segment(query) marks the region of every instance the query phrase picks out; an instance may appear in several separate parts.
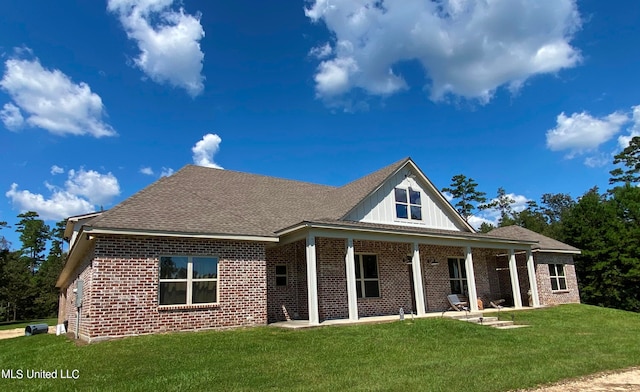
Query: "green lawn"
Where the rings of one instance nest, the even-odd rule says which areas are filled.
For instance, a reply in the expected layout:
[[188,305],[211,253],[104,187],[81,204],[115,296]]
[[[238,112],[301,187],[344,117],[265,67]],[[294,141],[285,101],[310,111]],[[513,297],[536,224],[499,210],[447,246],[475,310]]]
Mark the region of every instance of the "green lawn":
[[0,330],[8,330],[13,329],[20,328],[24,329],[27,325],[44,323],[54,327],[57,323],[57,318],[50,318],[48,319],[42,319],[29,321],[9,322],[4,322],[0,323]]
[[503,391],[527,387],[600,371],[640,365],[640,314],[582,305],[567,305],[554,308],[516,312],[516,322],[530,324],[529,328],[500,330],[448,319],[435,318],[371,325],[328,327],[295,331],[264,327],[225,331],[165,334],[122,339],[79,347],[65,338],[51,335],[39,335],[0,341],[0,364],[2,369],[45,370],[80,371],[78,380],[63,379],[45,380],[25,379],[0,379],[0,390],[151,390],[358,390]]

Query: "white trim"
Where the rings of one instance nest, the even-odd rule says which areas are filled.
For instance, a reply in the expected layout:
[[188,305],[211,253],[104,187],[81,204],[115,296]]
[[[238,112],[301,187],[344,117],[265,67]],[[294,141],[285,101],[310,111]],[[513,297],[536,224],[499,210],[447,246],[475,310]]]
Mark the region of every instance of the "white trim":
[[[174,254],[170,255],[159,255],[158,260],[158,307],[163,308],[174,306],[195,306],[220,305],[220,300],[219,294],[220,292],[219,275],[220,257],[212,255],[203,256],[201,255],[187,255]],[[167,278],[160,278],[162,258],[166,257],[174,257],[178,258],[185,257],[187,260],[187,274],[186,278],[175,279]],[[177,304],[160,304],[160,283],[180,283],[182,282],[186,283],[186,294],[185,303]],[[194,282],[215,282],[216,286],[216,301],[214,302],[193,303],[193,286]],[[193,278],[193,258],[201,258],[216,259],[216,278]]]
[[307,239],[306,252],[307,274],[308,302],[309,324],[312,325],[319,325],[318,296],[317,271],[316,255],[315,236],[313,232],[309,232]]
[[[318,236],[333,238],[345,238],[349,235],[352,239],[397,242],[417,242],[422,244],[450,246],[467,246],[469,242],[473,243],[473,247],[480,248],[507,249],[528,249],[538,241],[519,240],[485,237],[473,238],[453,234],[435,233],[427,233],[400,231],[385,229],[347,226],[322,223],[304,222],[284,230],[278,233],[281,237],[302,229],[314,229]],[[284,239],[283,243],[289,242],[289,239]],[[342,232],[346,234],[339,234],[335,231]]]
[[526,253],[527,255],[527,269],[533,305],[535,307],[540,307],[539,295],[537,286],[537,282],[535,269],[535,265],[532,252],[528,250]]
[[347,249],[345,257],[345,263],[346,269],[348,302],[349,320],[353,321],[358,320],[357,288],[356,287],[355,264],[353,238],[349,237],[347,239]]
[[419,244],[415,242],[413,244],[412,267],[413,278],[415,298],[416,306],[416,310],[417,316],[421,316],[425,315],[426,311],[425,304],[424,292],[421,268],[419,248]]
[[154,236],[152,237],[170,237],[193,238],[216,239],[246,241],[269,242],[279,242],[279,238],[275,237],[256,236],[248,235],[220,234],[212,234],[192,233],[159,231],[159,232],[140,230],[116,229],[106,229],[86,227],[83,231],[88,234],[100,234],[123,235]]
[[465,262],[465,266],[467,278],[468,293],[469,297],[469,304],[471,311],[475,312],[479,311],[478,304],[478,299],[476,289],[475,275],[474,270],[472,254],[471,247],[467,245],[466,249]]
[[509,269],[511,281],[514,303],[514,307],[517,309],[522,308],[522,301],[520,292],[520,288],[517,269],[516,259],[515,254],[513,249],[509,249]]
[[581,254],[581,250],[566,250],[548,249],[532,249],[532,252],[547,253],[554,253],[573,254]]
[[[362,296],[357,298],[363,299],[378,298],[382,297],[380,286],[380,274],[379,261],[378,254],[375,253],[365,252],[354,254],[354,259],[358,262],[360,273],[360,277],[355,276],[356,288],[359,283],[360,287]],[[364,267],[363,256],[375,256],[377,278],[364,278],[365,271]],[[366,282],[370,282],[374,281],[377,283],[378,291],[378,296],[366,296]]]

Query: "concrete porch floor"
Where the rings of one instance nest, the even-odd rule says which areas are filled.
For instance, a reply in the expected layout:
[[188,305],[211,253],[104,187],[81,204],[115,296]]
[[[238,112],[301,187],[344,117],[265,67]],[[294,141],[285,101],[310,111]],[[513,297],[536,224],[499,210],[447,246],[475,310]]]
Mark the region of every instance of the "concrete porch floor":
[[[326,320],[317,325],[311,325],[308,320],[298,320],[282,321],[269,324],[270,326],[288,329],[295,329],[312,328],[336,325],[353,325],[371,323],[380,323],[398,321],[400,320],[399,315],[390,315],[386,316],[380,316],[362,317],[354,321],[347,319],[342,319]],[[497,313],[499,310],[495,308],[489,308],[476,312],[453,311],[437,312],[431,312],[427,313],[423,316],[418,316],[409,314],[405,314],[405,320],[411,320],[412,318],[428,318],[437,317],[460,318],[468,318],[481,316],[487,313]],[[511,307],[503,307],[499,313],[536,309],[532,307],[513,308]],[[536,308],[542,308],[542,306]]]

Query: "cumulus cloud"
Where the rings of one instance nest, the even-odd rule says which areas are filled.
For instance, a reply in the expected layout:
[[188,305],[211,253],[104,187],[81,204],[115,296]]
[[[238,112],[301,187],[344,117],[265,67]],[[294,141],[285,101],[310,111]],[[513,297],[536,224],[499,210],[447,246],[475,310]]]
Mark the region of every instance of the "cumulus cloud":
[[568,118],[564,112],[557,116],[557,126],[547,131],[546,138],[547,147],[553,151],[568,150],[567,158],[572,158],[583,153],[594,150],[620,132],[623,125],[629,121],[628,116],[621,112],[615,112],[600,118],[591,116],[589,113],[583,111],[582,113],[574,113]]
[[41,128],[57,135],[90,135],[96,137],[113,136],[117,134],[110,125],[101,120],[105,112],[101,97],[92,92],[89,86],[85,82],[74,83],[69,77],[59,70],[55,69],[51,70],[43,67],[38,59],[30,60],[11,58],[5,62],[6,69],[3,77],[0,81],[0,87],[13,99],[13,103],[5,104],[0,115],[5,126],[11,130],[17,130],[26,125]]
[[166,177],[171,176],[174,172],[175,171],[171,168],[162,167],[160,174],[160,177]]
[[[574,34],[581,26],[581,20],[575,0],[536,1],[532,0],[510,0],[488,1],[454,0],[425,1],[421,0],[313,0],[304,13],[313,22],[322,22],[330,32],[334,45],[332,56],[319,64],[315,77],[317,96],[330,100],[356,87],[376,96],[392,94],[408,87],[406,81],[393,68],[402,61],[417,61],[423,66],[432,100],[439,100],[449,94],[489,101],[498,87],[505,85],[516,91],[526,80],[535,75],[550,73],[574,66],[581,61],[580,52],[570,44]],[[310,53],[325,54],[321,48],[313,48]]]
[[[470,225],[477,229],[481,226],[482,223],[486,223],[491,224],[497,227],[500,219],[500,211],[495,208],[492,208],[480,211],[475,215],[470,216],[468,219]],[[504,195],[514,201],[510,208],[515,212],[521,212],[527,208],[527,203],[529,200],[523,195],[519,195],[512,193]],[[497,197],[488,202],[490,203],[497,202]]]
[[64,169],[56,165],[53,165],[50,170],[50,173],[53,175],[61,174],[64,173]]
[[[57,220],[97,210],[97,207],[108,203],[121,192],[117,179],[110,173],[102,174],[92,170],[87,171],[81,168],[80,170],[69,170],[67,180],[62,188],[45,182],[46,187],[52,194],[47,197],[42,194],[36,193],[26,190],[20,190],[18,183],[13,183],[5,195],[10,199],[14,206],[22,212],[32,210],[38,212],[43,219],[52,220]],[[53,169],[58,167],[53,165],[52,174],[60,174]]]
[[314,47],[309,51],[309,56],[315,57],[319,59],[323,59],[331,55],[333,51],[332,47],[329,43],[325,43],[325,44],[320,46]]
[[214,155],[218,152],[221,139],[217,134],[207,134],[192,147],[193,159],[194,164],[201,166],[221,169],[223,168],[214,162]]
[[86,197],[90,203],[102,205],[107,203],[116,196],[120,194],[120,187],[117,179],[112,173],[102,174],[92,170],[85,171],[82,167],[79,171],[71,170],[68,173],[68,179],[65,183],[66,190],[72,194]]
[[629,130],[629,135],[622,135],[618,137],[618,144],[621,150],[622,150],[629,146],[630,141],[633,137],[640,136],[640,105],[632,107],[633,111],[632,118],[633,123]]
[[135,41],[140,52],[134,60],[136,66],[155,82],[185,89],[190,95],[194,97],[200,94],[204,88],[202,72],[204,55],[200,47],[200,41],[205,35],[204,30],[200,22],[200,14],[192,15],[186,14],[182,7],[176,9],[175,4],[181,2],[173,0],[109,0],[107,9],[117,15],[129,39]]
[[11,103],[6,103],[0,113],[0,118],[4,124],[7,129],[11,131],[17,131],[22,128],[24,123],[24,119],[19,108]]
[[151,167],[142,167],[139,172],[146,175],[153,176],[154,174],[154,172]]

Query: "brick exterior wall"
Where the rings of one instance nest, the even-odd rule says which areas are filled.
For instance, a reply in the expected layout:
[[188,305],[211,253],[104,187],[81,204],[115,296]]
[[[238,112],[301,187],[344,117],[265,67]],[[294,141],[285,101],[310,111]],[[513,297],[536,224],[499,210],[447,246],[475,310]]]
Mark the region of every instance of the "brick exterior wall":
[[[75,334],[77,330],[80,339],[89,340],[88,319],[87,315],[91,313],[91,301],[89,301],[92,284],[92,270],[94,251],[90,250],[84,256],[80,266],[75,272],[71,279],[71,283],[60,295],[58,314],[58,323],[61,324],[65,321],[68,321],[68,328],[67,332]],[[76,328],[78,319],[78,308],[75,306],[76,302],[76,294],[72,291],[77,288],[79,279],[83,281],[83,293],[82,308],[79,315],[80,319],[79,328]]]
[[[271,247],[266,249],[267,271],[267,300],[268,322],[285,321],[296,319],[308,319],[306,273],[305,240],[282,246]],[[276,277],[275,273],[277,265],[286,265],[287,269],[287,286],[276,286]]]
[[[536,278],[538,282],[538,290],[541,305],[553,305],[565,303],[580,303],[580,299],[574,262],[572,255],[568,254],[559,254],[536,252],[534,254],[534,260],[536,264]],[[551,290],[551,285],[548,264],[564,264],[565,273],[567,284],[567,290],[555,291]]]
[[[80,326],[80,338],[91,341],[108,338],[161,332],[206,329],[267,324],[267,295],[265,249],[263,244],[253,242],[223,241],[196,239],[111,236],[100,236],[95,239],[95,246],[93,252],[78,270],[79,277],[84,280],[84,301]],[[171,255],[214,256],[219,258],[218,271],[219,303],[215,305],[187,306],[158,306],[158,295],[159,257]],[[67,299],[66,316],[69,322],[69,330],[73,332],[75,327],[72,290],[77,282],[77,276],[66,290]]]

